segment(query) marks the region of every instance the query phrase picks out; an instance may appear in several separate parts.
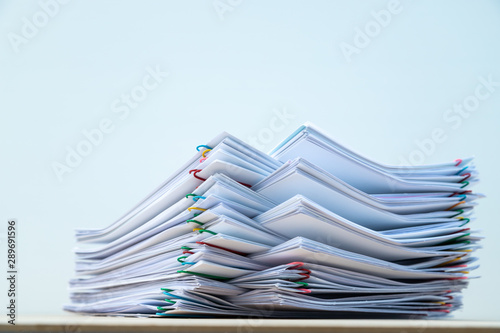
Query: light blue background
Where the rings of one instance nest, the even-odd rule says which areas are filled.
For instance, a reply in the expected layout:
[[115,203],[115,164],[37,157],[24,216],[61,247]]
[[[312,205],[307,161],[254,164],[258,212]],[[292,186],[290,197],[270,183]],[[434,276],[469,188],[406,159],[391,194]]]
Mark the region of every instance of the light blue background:
[[[338,141],[379,162],[398,164],[418,149],[416,142],[430,138],[434,128],[442,128],[448,139],[425,158],[426,164],[474,155],[483,180],[476,190],[488,195],[479,205],[475,224],[487,237],[480,252],[480,280],[474,280],[465,292],[465,307],[454,315],[460,319],[498,319],[498,256],[500,252],[498,211],[499,201],[500,86],[456,129],[443,119],[444,112],[474,93],[481,76],[500,82],[500,1],[401,1],[402,11],[348,62],[340,49],[341,42],[353,44],[356,28],[362,29],[373,20],[371,12],[386,9],[389,1],[229,1],[234,5],[221,18],[210,1],[72,1],[59,7],[59,12],[16,52],[9,41],[9,33],[21,34],[23,16],[29,20],[42,9],[37,1],[0,1],[0,221],[18,218],[20,262],[19,301],[21,314],[59,314],[67,299],[67,283],[73,271],[73,230],[77,227],[104,227],[117,219],[193,155],[195,146],[206,142],[224,129],[245,140],[268,131],[276,110],[294,115],[282,129],[273,131],[270,140],[259,141],[266,151],[308,119],[322,127]],[[112,120],[115,127],[81,164],[59,181],[52,169],[53,162],[64,162],[67,146],[74,148],[84,139],[81,131],[96,128],[104,117]],[[158,67],[170,75],[124,120],[110,106],[116,99],[142,83],[147,67]],[[7,289],[3,280],[0,292]]]

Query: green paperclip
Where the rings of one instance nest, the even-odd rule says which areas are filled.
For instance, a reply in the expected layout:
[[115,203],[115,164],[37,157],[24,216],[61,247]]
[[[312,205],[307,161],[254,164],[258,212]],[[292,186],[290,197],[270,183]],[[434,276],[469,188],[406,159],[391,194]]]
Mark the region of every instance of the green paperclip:
[[231,279],[226,277],[217,276],[206,274],[194,272],[191,272],[182,270],[178,270],[177,273],[185,273],[199,276],[209,278],[222,280],[226,280]]
[[197,224],[202,226],[203,225],[205,224],[196,220],[190,219],[186,221],[186,223],[193,222],[193,223],[197,223]]
[[218,234],[214,232],[206,229],[200,229],[199,231],[200,233],[207,232],[213,235],[217,235]]

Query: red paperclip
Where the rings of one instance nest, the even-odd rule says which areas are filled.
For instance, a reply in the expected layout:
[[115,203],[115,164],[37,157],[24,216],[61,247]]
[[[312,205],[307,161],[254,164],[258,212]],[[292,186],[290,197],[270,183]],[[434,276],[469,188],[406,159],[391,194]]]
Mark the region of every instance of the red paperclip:
[[467,191],[457,192],[455,192],[448,196],[451,197],[452,197],[456,195],[462,195],[467,193],[471,193],[473,191],[469,190],[465,190]]
[[310,275],[311,274],[311,270],[303,268],[299,269],[299,270],[307,272],[305,273],[298,273],[301,274],[306,274]]
[[207,243],[201,241],[197,241],[196,243],[202,245],[204,245],[216,248],[223,250],[240,255],[244,255],[243,256],[247,255],[247,253],[240,252],[232,250],[222,247]]
[[[203,171],[200,169],[193,169],[189,171],[189,174],[193,174],[194,177],[200,180],[205,181],[207,180],[198,176],[197,177],[197,173]],[[239,182],[238,183],[249,188],[252,186],[250,185],[245,183]]]
[[200,178],[202,177],[197,176],[197,173],[203,171],[200,169],[193,169],[189,171],[189,174],[193,174],[194,177],[200,180],[205,181],[207,180],[204,178]]
[[306,279],[310,278],[310,275],[305,273],[299,273],[299,275],[303,275],[304,277],[297,280],[298,281],[306,280]]
[[302,262],[292,262],[287,264],[288,265],[293,265],[293,266],[289,268],[292,269],[303,267],[302,266],[305,264]]
[[460,181],[461,182],[463,182],[471,177],[471,173],[465,173],[461,176],[465,176],[465,175],[467,176]]

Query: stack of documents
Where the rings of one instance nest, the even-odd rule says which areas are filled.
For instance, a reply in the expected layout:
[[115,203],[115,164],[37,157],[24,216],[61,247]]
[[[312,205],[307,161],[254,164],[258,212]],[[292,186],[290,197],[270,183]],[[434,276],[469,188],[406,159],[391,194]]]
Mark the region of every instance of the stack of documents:
[[110,226],[97,230],[77,230],[76,277],[70,281],[71,304],[64,306],[67,311],[98,315],[174,317],[258,316],[279,318],[424,317],[445,315],[461,307],[461,292],[468,284],[473,270],[478,267],[473,251],[479,247],[480,234],[470,228],[476,200],[482,196],[470,190],[478,181],[478,174],[471,158],[433,165],[396,167],[376,163],[339,144],[313,125],[306,123],[281,143],[269,154],[265,154],[225,132],[205,145],[198,146],[196,155],[136,206]]

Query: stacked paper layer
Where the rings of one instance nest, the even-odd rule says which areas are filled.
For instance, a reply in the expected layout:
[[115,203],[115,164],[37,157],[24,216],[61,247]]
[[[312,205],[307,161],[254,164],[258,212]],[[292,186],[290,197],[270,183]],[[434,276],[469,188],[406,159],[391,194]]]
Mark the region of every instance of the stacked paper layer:
[[196,155],[141,202],[109,227],[98,230],[77,230],[76,278],[70,281],[71,304],[65,310],[90,314],[148,316],[186,316],[197,317],[258,315],[265,317],[288,318],[436,316],[444,315],[461,307],[461,291],[466,287],[477,264],[473,254],[481,237],[470,226],[476,201],[480,196],[469,189],[478,182],[478,175],[471,158],[435,165],[397,167],[378,164],[340,145],[310,124],[306,124],[281,143],[269,156],[225,132],[206,144],[198,147]]

